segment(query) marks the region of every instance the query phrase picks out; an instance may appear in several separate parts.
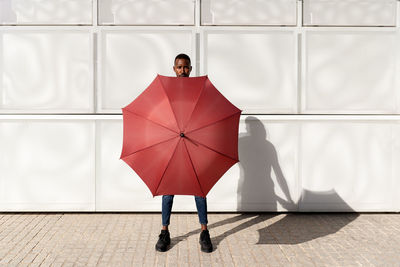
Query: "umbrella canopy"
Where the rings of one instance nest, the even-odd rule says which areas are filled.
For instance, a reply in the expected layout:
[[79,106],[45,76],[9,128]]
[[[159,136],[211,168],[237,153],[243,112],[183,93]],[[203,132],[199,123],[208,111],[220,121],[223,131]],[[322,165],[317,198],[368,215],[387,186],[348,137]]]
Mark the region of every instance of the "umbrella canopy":
[[185,77],[169,77],[158,75],[148,88],[131,103],[122,109],[123,113],[123,144],[121,158],[136,172],[149,188],[153,195],[192,195],[205,197],[210,190],[225,172],[238,161],[238,128],[241,111],[226,99],[212,84],[207,76],[189,78]]

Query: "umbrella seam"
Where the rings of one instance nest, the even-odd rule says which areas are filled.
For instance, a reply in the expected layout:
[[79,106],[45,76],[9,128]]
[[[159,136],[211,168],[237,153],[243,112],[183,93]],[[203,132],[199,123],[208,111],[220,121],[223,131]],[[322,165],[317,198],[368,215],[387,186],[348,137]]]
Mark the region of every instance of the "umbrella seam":
[[222,121],[229,118],[241,113],[243,111],[239,111],[231,115],[225,117],[213,122],[200,127],[192,130],[186,133],[187,134],[191,133],[198,130],[205,128],[211,125]]
[[164,176],[166,171],[170,165],[171,161],[175,154],[180,141],[179,139],[179,141],[175,148],[173,153],[172,154],[171,158],[170,158],[166,167],[162,175],[161,176],[155,191],[155,194],[157,194],[159,187],[161,183],[161,181],[163,177]]
[[178,134],[179,133],[167,127],[145,117],[129,110],[128,109],[124,109],[124,110],[133,114],[144,119],[153,123],[159,126],[169,130],[173,132]]
[[160,142],[147,147],[141,149],[133,152],[125,156],[120,158],[121,159],[123,159],[137,153],[147,149],[149,149],[160,144],[170,141],[175,138],[178,138],[178,136],[176,136],[171,138],[170,138],[166,140]]
[[206,84],[206,80],[205,80],[202,88],[200,93],[198,97],[195,105],[184,128],[184,132],[186,129],[186,128],[190,122],[194,112],[196,109],[198,105],[199,101],[199,100],[201,97],[204,91],[205,86]]
[[169,105],[173,114],[174,114],[176,124],[179,130],[180,131],[182,130],[180,129],[179,126],[178,120],[173,108],[172,107],[171,100],[166,91],[165,88],[164,84],[160,78],[158,76],[158,78],[160,81],[161,86],[168,100]]
[[204,197],[205,197],[205,195],[202,189],[201,183],[200,183],[198,175],[195,168],[189,152],[185,142],[185,140],[183,140],[183,142],[185,146],[186,151],[188,155],[190,161],[196,177],[197,181],[199,185],[199,187]]

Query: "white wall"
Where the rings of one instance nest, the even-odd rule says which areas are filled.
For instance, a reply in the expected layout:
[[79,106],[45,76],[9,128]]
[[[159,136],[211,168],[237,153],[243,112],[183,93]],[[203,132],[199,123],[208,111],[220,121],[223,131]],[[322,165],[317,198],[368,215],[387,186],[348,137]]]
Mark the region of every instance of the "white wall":
[[[234,1],[230,0],[145,0],[118,1],[114,0],[6,0],[0,2],[0,211],[160,211],[160,197],[153,197],[142,181],[119,157],[122,144],[122,123],[121,108],[129,103],[159,74],[173,76],[172,66],[175,55],[181,52],[191,55],[194,75],[207,75],[221,92],[243,111],[239,132],[239,157],[241,162],[230,169],[208,194],[208,202],[210,211],[400,211],[400,199],[396,189],[400,187],[400,78],[400,2],[395,0],[303,0]],[[174,211],[195,211],[194,202],[190,196],[175,197]]]

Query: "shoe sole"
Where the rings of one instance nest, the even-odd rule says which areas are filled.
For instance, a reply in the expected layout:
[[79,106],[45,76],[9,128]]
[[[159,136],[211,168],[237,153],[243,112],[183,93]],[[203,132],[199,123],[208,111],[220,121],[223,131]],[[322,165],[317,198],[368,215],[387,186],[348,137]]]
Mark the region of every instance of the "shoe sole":
[[155,246],[156,251],[162,252],[166,252],[170,247],[170,246],[169,244],[165,250],[161,249],[163,248],[157,248],[159,247]]
[[[201,251],[207,253],[211,253],[213,251],[213,247],[212,246],[210,250],[204,249],[201,248]],[[201,244],[201,242],[199,241],[200,246]]]
[[201,251],[206,253],[210,253],[214,250],[210,249],[212,250],[203,250],[203,249]]

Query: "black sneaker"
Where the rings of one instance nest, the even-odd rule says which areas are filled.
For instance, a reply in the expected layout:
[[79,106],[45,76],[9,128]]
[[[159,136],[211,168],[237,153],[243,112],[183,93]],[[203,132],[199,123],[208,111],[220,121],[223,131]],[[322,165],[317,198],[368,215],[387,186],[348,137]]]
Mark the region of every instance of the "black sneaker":
[[210,237],[209,232],[208,230],[203,230],[200,235],[200,239],[199,242],[201,246],[201,251],[209,253],[213,251],[213,245],[212,245]]
[[159,236],[159,239],[156,245],[155,244],[155,248],[157,251],[164,252],[168,249],[169,246],[171,241],[170,239],[170,235],[168,230],[161,230],[161,232]]

